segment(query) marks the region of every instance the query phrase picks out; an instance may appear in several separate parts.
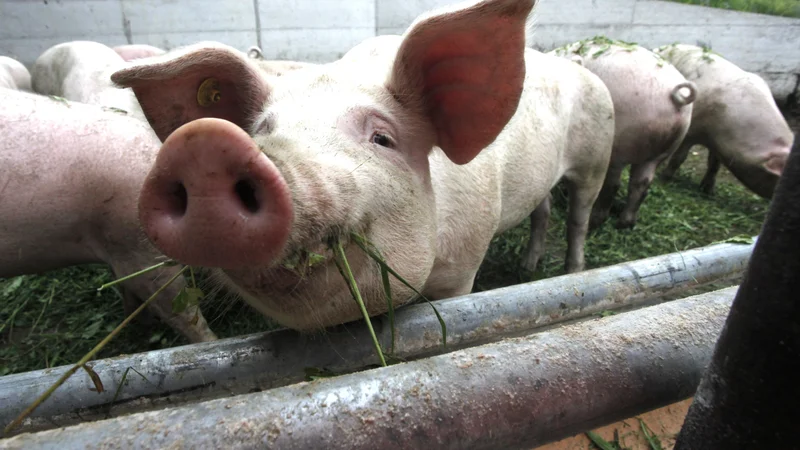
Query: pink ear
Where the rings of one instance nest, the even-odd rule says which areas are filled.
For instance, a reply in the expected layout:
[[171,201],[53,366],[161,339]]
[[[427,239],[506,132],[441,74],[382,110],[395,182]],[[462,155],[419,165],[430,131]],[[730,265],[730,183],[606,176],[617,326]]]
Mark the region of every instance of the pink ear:
[[456,164],[467,164],[482,150],[494,141],[516,111],[522,91],[525,74],[524,50],[525,46],[525,23],[537,0],[485,0],[467,8],[435,14],[418,20],[406,33],[397,54],[388,87],[398,99],[409,107],[420,107],[437,131],[437,144]]
[[203,43],[188,47],[116,72],[110,78],[119,86],[132,88],[149,122],[159,138],[163,141],[176,129],[186,123],[199,118],[211,117],[224,119],[234,123],[245,130],[249,129],[250,122],[262,108],[267,98],[268,92],[258,68],[248,61],[246,56],[227,46]]

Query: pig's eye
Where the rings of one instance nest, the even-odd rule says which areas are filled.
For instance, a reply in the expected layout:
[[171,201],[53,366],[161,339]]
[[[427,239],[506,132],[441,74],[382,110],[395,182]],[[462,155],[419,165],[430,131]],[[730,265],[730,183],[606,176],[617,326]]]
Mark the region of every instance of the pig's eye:
[[379,133],[374,133],[371,139],[372,142],[383,147],[392,148],[394,145],[391,139],[387,135]]

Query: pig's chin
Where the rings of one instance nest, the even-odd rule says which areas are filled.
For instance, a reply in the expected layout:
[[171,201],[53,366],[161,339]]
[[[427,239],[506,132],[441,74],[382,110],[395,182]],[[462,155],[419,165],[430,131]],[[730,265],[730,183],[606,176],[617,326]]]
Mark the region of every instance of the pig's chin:
[[[279,264],[266,268],[254,268],[218,271],[217,275],[227,285],[239,293],[246,302],[263,314],[290,328],[303,331],[318,329],[359,319],[361,314],[352,297],[348,288],[333,259],[331,252],[327,251],[310,264],[304,264],[303,259],[292,259],[289,264]],[[384,312],[386,308],[378,266],[352,243],[345,248],[347,259],[370,314],[378,314]]]

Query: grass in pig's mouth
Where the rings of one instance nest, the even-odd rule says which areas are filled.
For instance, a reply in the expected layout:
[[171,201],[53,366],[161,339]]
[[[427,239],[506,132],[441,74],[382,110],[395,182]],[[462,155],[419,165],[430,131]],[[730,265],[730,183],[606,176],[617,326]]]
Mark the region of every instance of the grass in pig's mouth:
[[[102,383],[101,379],[88,363],[92,359],[139,314],[151,304],[159,294],[178,278],[188,271],[192,282],[184,287],[172,302],[173,313],[180,313],[192,306],[196,307],[204,296],[203,291],[197,287],[193,267],[184,266],[149,298],[126,318],[99,343],[67,371],[50,387],[4,429],[5,434],[12,431],[70,377],[82,368],[89,375],[97,392],[103,392],[105,388]],[[352,233],[349,238],[379,265],[388,308],[391,332],[391,341],[389,355],[393,355],[395,348],[395,333],[394,310],[389,275],[392,275],[431,305],[442,329],[443,346],[446,347],[446,326],[442,317],[430,301],[411,285],[387,264],[376,247],[363,236]],[[387,366],[385,353],[378,340],[345,253],[341,238],[328,238],[327,243],[328,250],[334,254],[332,258],[344,279],[353,298],[361,311],[374,345],[381,366]],[[291,272],[302,280],[314,266],[319,266],[330,259],[320,254],[302,249],[292,253],[279,264],[281,268]],[[168,260],[100,286],[98,292],[105,289],[162,267],[178,265],[178,261]]]

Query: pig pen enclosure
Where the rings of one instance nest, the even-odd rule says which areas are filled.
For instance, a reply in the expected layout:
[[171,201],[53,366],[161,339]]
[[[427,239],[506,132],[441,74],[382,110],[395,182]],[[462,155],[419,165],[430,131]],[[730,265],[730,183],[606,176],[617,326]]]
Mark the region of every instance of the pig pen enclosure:
[[[529,235],[529,221],[495,238],[480,269],[470,299],[495,298],[494,289],[510,286],[517,291],[498,291],[497,298],[512,295],[555,305],[552,310],[536,310],[538,324],[514,325],[511,316],[496,316],[512,324],[479,337],[469,336],[478,320],[459,325],[464,304],[436,302],[448,323],[451,349],[468,348],[457,357],[478,360],[484,354],[468,347],[506,337],[528,335],[535,327],[569,321],[587,321],[585,333],[615,333],[624,325],[635,331],[637,321],[661,328],[636,331],[641,339],[682,339],[672,320],[681,317],[703,329],[695,353],[659,355],[687,370],[683,378],[668,372],[652,384],[680,384],[667,395],[641,385],[628,392],[639,400],[627,404],[619,398],[618,410],[641,412],[691,396],[736,289],[712,291],[738,285],[755,235],[759,234],[769,203],[748,190],[723,168],[712,196],[697,189],[705,169],[706,149],[695,147],[675,180],[652,184],[634,230],[616,230],[612,219],[586,237],[586,269],[598,269],[629,262],[635,273],[669,273],[669,279],[652,284],[614,272],[603,272],[595,278],[578,274],[562,276],[566,243],[566,196],[560,187],[553,190],[554,207],[547,232],[546,253],[534,274],[519,268]],[[247,401],[272,402],[276,409],[306,393],[287,384],[305,380],[322,379],[376,366],[362,324],[352,323],[306,337],[284,331],[244,337],[278,328],[235,296],[198,274],[205,296],[199,304],[213,331],[227,341],[190,347],[199,365],[183,370],[176,365],[176,347],[187,345],[187,340],[155,318],[133,321],[96,356],[95,371],[114,373],[115,384],[107,383],[101,401],[88,400],[78,391],[91,389],[86,373],[78,372],[61,390],[75,398],[61,398],[21,431],[32,431],[112,416],[262,391],[259,395],[231,408],[229,418],[246,418]],[[330,14],[317,13],[317,2],[227,2],[223,8],[216,2],[108,2],[72,1],[32,3],[11,0],[0,2],[0,54],[14,56],[28,65],[51,44],[87,38],[108,44],[145,43],[170,48],[203,40],[220,40],[243,50],[256,43],[273,58],[321,62],[333,60],[367,36],[402,32],[414,17],[428,8],[452,2],[434,1],[404,5],[379,1],[325,2]],[[800,19],[749,14],[654,1],[543,1],[539,4],[533,46],[545,50],[599,33],[653,47],[678,41],[706,45],[766,79],[795,134],[800,130]],[[0,397],[11,403],[13,389],[25,393],[13,401],[33,400],[23,386],[40,391],[59,374],[35,372],[38,382],[23,378],[27,372],[74,364],[125,318],[121,293],[115,288],[97,292],[98,287],[115,279],[107,266],[91,265],[67,268],[42,274],[0,279],[0,377]],[[398,339],[415,340],[414,323],[431,333],[439,332],[433,314],[421,304],[398,310]],[[258,355],[271,346],[299,355],[282,370],[260,367],[277,361],[257,356],[242,365],[219,363],[228,355]],[[753,11],[800,17],[798,1],[746,3]],[[425,345],[408,345],[396,355],[402,359],[425,364],[423,357],[441,352],[428,335]],[[362,373],[337,377],[337,396],[356,384],[367,399]],[[570,412],[573,423],[597,425],[623,418],[609,405],[604,421]],[[496,352],[492,357],[511,358],[529,343],[522,337]],[[537,294],[560,290],[578,292],[585,302],[574,305],[557,297]],[[628,316],[621,311],[702,294]],[[553,405],[572,401],[580,395],[614,395],[613,393],[574,391],[574,397],[552,398]],[[541,335],[556,346],[568,341],[556,328]],[[217,22],[199,27],[182,17],[188,14],[204,24],[213,8]],[[618,211],[626,193],[627,169],[614,206]],[[176,380],[152,382],[158,371],[146,372],[144,368],[157,368]],[[702,304],[709,316],[692,316],[689,304]],[[592,293],[593,288],[604,283],[618,284],[616,290]],[[575,340],[575,349],[594,345],[589,337]],[[164,8],[164,17],[150,17],[150,8]],[[400,392],[416,389],[414,383],[394,387]],[[378,334],[387,343],[387,329],[383,322]],[[664,261],[635,262],[667,254]],[[253,372],[275,370],[254,381]],[[675,32],[675,17],[681,17],[683,28]],[[125,370],[137,366],[143,375]],[[141,424],[124,423],[131,431]],[[641,360],[641,368],[654,361]],[[585,428],[568,428],[575,434]]]

